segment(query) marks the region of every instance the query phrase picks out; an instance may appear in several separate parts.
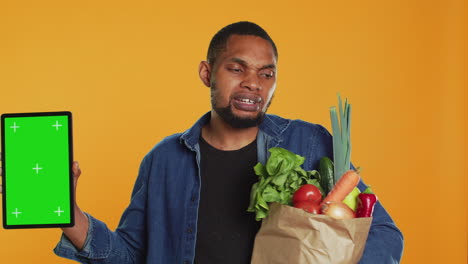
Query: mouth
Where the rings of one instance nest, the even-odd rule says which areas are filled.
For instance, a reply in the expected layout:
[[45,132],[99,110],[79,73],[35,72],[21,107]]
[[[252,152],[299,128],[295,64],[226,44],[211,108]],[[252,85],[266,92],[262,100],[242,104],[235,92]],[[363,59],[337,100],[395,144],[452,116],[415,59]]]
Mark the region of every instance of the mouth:
[[235,108],[242,111],[253,112],[254,112],[258,111],[261,107],[262,98],[259,96],[253,94],[241,93],[243,94],[238,94],[233,97],[233,101],[232,101]]

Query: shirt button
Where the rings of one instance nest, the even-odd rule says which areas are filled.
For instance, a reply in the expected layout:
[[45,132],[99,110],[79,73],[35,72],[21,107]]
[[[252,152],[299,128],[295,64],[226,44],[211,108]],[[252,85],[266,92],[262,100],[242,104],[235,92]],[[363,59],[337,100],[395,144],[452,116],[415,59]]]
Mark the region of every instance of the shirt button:
[[192,196],[191,199],[192,202],[194,202],[198,199],[197,198],[196,196]]
[[187,231],[187,233],[191,234],[193,231],[193,229],[192,228],[188,228]]
[[190,263],[187,259],[186,261],[185,259],[184,264],[189,264]]

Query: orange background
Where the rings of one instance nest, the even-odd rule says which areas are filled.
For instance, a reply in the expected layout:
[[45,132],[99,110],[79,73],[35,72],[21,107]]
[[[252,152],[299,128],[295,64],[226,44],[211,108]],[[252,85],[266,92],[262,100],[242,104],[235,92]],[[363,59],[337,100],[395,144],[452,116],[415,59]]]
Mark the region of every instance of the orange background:
[[[405,235],[405,249],[402,263],[467,263],[467,202],[466,187],[467,84],[468,10],[466,1],[402,1],[291,1],[280,4],[270,1],[157,1],[12,1],[0,0],[0,113],[15,112],[71,110],[74,114],[75,156],[84,171],[78,185],[78,200],[81,207],[114,228],[128,202],[141,158],[163,137],[186,129],[210,108],[209,91],[198,79],[197,70],[199,61],[204,59],[210,38],[219,29],[229,23],[241,20],[250,20],[258,23],[270,33],[279,48],[278,89],[269,112],[290,118],[298,118],[330,127],[328,107],[336,104],[336,92],[348,97],[353,106],[353,162],[363,167],[363,179],[372,187]],[[25,230],[0,230],[0,258],[3,263],[73,263],[55,256],[52,251],[61,234],[59,229]]]

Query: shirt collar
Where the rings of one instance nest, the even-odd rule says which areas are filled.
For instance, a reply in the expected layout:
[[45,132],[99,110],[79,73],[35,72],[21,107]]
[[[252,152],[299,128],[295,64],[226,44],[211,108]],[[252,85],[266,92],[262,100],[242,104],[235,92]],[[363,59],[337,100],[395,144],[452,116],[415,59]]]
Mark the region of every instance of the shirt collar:
[[[276,115],[266,114],[262,122],[259,126],[260,131],[273,139],[278,142],[282,141],[281,140],[281,136],[284,131],[290,124],[290,120],[284,119]],[[180,137],[180,141],[184,143],[191,150],[195,151],[199,138],[201,134],[201,130],[204,125],[208,123],[211,117],[211,113],[207,112],[190,128],[183,133]]]

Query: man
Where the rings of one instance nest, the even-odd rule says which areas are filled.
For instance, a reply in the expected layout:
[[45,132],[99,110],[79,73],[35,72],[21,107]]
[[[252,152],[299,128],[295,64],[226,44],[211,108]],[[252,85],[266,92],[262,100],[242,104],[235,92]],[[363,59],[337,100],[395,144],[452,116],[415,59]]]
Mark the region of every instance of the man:
[[[265,114],[275,91],[278,53],[274,42],[262,28],[250,22],[240,22],[226,26],[213,37],[209,47],[207,61],[202,61],[199,66],[199,75],[203,84],[211,89],[212,109],[185,132],[167,137],[154,147],[143,159],[130,204],[123,214],[118,228],[113,233],[103,223],[75,207],[76,227],[62,229],[64,234],[54,252],[60,256],[86,263],[250,263],[254,238],[259,226],[253,214],[246,212],[249,202],[250,187],[257,179],[252,168],[258,162],[265,163],[268,156],[268,149],[275,146],[282,147],[306,157],[303,169],[314,170],[322,156],[332,157],[332,145],[331,136],[323,127],[298,120],[288,120],[272,115]],[[397,263],[401,259],[403,236],[379,202],[375,208],[374,219],[361,263]],[[75,175],[75,184],[81,173],[76,162],[73,168]],[[364,190],[365,186],[361,181],[359,188]]]

